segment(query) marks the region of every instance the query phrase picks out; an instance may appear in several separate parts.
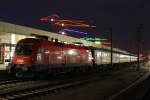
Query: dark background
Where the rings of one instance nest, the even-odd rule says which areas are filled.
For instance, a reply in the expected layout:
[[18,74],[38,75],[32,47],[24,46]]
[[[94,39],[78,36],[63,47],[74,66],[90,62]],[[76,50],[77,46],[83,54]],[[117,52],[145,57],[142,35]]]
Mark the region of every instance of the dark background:
[[[96,28],[88,29],[82,29],[82,31],[86,31],[89,32],[88,36],[94,36],[102,38],[110,38],[109,27],[112,27],[113,37],[113,46],[119,48],[126,50],[130,52],[135,53],[137,52],[137,28],[139,24],[143,24],[143,28],[141,30],[141,48],[144,53],[149,53],[150,43],[149,37],[150,35],[150,1],[146,0],[1,0],[0,3],[0,20],[14,23],[27,26],[30,26],[50,31],[54,31],[54,27],[46,23],[44,23],[40,22],[40,18],[44,16],[47,16],[53,14],[57,14],[61,17],[67,19],[78,19],[86,21],[94,25],[96,25]],[[75,34],[69,34],[72,36],[82,37],[85,36],[77,33]]]

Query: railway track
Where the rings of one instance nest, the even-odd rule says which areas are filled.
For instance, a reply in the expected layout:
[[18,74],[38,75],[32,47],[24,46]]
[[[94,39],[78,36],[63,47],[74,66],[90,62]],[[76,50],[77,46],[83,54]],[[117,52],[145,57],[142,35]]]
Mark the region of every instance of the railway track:
[[0,100],[12,100],[21,99],[30,98],[32,96],[37,96],[47,94],[51,94],[57,92],[61,90],[61,91],[66,89],[71,88],[92,82],[98,79],[96,79],[96,78],[94,79],[87,79],[83,80],[67,81],[63,80],[59,81],[43,81],[45,80],[38,81],[34,81],[20,82],[15,84],[13,83],[5,86],[1,86],[0,84]]
[[[108,74],[100,75],[95,74],[91,75],[87,74],[87,75],[80,76],[80,78],[75,75],[74,77],[74,75],[70,77],[64,77],[60,79],[61,78],[56,79],[42,80],[30,80],[26,81],[22,80],[14,80],[9,82],[9,81],[4,82],[0,82],[0,100],[8,100],[25,99],[32,99],[31,96],[34,97],[44,96],[46,94],[50,95],[56,93],[60,93],[58,92],[64,91],[71,88],[71,89],[78,86],[84,85],[88,83],[97,81],[102,77],[107,77],[111,74],[110,73]],[[122,72],[118,71],[117,73],[113,74],[114,77],[120,73]],[[7,83],[9,84],[4,84]]]
[[16,83],[24,81],[22,80],[10,80],[6,81],[2,81],[0,82],[0,86],[3,85],[11,84],[12,83]]
[[12,83],[4,85],[0,85],[0,97],[7,97],[7,95],[18,94],[16,93],[21,93],[22,90],[22,92],[37,88],[41,88],[39,87],[50,85],[56,84],[59,82],[53,81],[55,82],[44,81],[40,80],[42,81],[38,80],[40,81],[26,81],[22,82]]

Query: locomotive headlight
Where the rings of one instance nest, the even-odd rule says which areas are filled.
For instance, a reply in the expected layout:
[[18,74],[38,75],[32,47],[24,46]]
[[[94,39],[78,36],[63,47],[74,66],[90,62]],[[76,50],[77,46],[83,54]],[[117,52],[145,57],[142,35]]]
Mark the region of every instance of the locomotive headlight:
[[17,63],[19,64],[23,64],[24,62],[24,60],[22,59],[17,59]]

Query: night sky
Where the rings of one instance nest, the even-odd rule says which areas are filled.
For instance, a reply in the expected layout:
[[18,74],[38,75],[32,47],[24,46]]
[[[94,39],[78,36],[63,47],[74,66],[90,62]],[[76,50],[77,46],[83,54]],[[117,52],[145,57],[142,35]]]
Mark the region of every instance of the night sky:
[[[143,27],[141,31],[141,46],[144,52],[149,53],[150,47],[150,39],[149,41],[150,33],[150,1],[146,0],[1,0],[0,5],[0,20],[14,23],[22,25],[29,26],[46,30],[51,31],[53,29],[51,25],[44,23],[40,22],[40,18],[44,16],[47,16],[53,14],[57,14],[61,17],[68,19],[80,19],[88,22],[98,27],[91,29],[82,29],[82,31],[87,31],[91,33],[87,35],[89,36],[94,36],[102,38],[110,38],[109,29],[109,27],[112,27],[114,48],[115,47],[120,48],[129,51],[133,53],[136,53],[137,45],[137,28],[139,24],[143,24]],[[77,34],[74,36],[83,37],[83,35]],[[73,34],[70,35],[73,36]]]

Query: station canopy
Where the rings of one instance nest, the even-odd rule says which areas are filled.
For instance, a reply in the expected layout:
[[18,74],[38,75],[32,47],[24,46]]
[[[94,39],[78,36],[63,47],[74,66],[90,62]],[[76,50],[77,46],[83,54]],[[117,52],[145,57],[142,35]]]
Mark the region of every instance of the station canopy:
[[[58,41],[66,42],[70,44],[75,43],[81,43],[85,46],[90,46],[98,48],[109,49],[110,51],[110,47],[108,46],[97,44],[94,43],[89,41],[83,40],[76,38],[60,34],[50,32],[34,28],[23,26],[10,23],[6,22],[0,21],[0,36],[4,35],[8,33],[12,34],[16,34],[26,36],[31,36],[31,34],[43,35],[48,37],[49,40],[53,39],[51,38],[56,39],[60,40]],[[113,48],[114,51],[123,52],[121,51],[126,52],[117,48]]]

